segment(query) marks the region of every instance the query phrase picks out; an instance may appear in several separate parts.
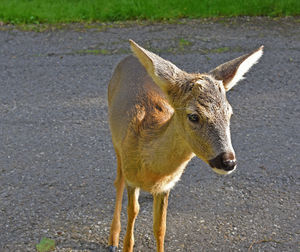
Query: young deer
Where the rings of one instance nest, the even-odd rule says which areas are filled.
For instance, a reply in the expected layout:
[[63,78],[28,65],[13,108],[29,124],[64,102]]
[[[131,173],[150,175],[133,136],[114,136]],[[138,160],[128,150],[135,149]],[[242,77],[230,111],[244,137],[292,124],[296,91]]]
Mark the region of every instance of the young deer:
[[208,73],[202,74],[191,74],[179,69],[175,65],[148,51],[130,39],[131,48],[135,56],[128,56],[119,63],[114,72],[108,88],[109,120],[113,145],[115,149],[117,160],[117,176],[114,184],[116,188],[116,196],[115,209],[110,231],[109,244],[109,251],[117,251],[121,226],[120,219],[123,191],[126,185],[128,196],[128,216],[127,229],[123,245],[123,251],[133,251],[134,241],[134,223],[139,211],[138,197],[140,189],[151,193],[154,199],[153,206],[153,229],[157,244],[157,251],[164,251],[164,239],[166,227],[166,219],[169,191],[180,178],[188,162],[196,155],[211,166],[214,171],[220,174],[230,174],[236,167],[236,160],[230,137],[230,118],[232,114],[232,109],[226,98],[226,91],[230,90],[257,61],[263,55],[263,46],[255,51],[222,64]]

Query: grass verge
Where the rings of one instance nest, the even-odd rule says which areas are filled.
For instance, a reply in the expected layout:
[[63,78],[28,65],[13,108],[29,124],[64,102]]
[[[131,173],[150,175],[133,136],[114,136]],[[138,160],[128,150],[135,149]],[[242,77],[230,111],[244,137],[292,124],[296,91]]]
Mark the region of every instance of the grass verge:
[[222,16],[230,17],[237,16],[295,16],[300,15],[300,0],[200,0],[100,0],[0,0],[0,21],[5,23],[18,24],[62,23],[81,22],[139,20],[167,20],[181,18],[217,17]]

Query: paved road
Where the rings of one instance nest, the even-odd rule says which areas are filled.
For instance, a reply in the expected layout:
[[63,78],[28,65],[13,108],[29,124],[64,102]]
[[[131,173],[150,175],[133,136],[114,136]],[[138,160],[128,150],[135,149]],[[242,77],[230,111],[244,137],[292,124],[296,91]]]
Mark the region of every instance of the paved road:
[[[208,166],[198,159],[193,159],[180,181],[171,193],[167,222],[166,251],[299,251],[299,224],[300,133],[300,85],[300,25],[299,20],[283,19],[275,21],[259,18],[242,18],[229,20],[183,21],[176,24],[126,24],[122,27],[95,25],[86,26],[76,25],[58,30],[39,32],[23,32],[2,26],[0,33],[0,245],[0,251],[34,251],[35,246],[43,236],[56,240],[57,251],[105,251],[114,204],[114,193],[113,182],[116,164],[107,123],[106,89],[112,70],[119,60],[129,53],[128,38],[132,39],[170,60],[187,71],[207,71],[221,63],[265,44],[265,53],[259,64],[255,65],[244,81],[227,95],[234,110],[232,121],[232,138],[238,159],[238,171],[226,178],[214,174]],[[152,233],[152,197],[143,192],[140,198],[141,210],[136,223],[136,251],[154,251],[155,245]],[[126,208],[122,213],[123,222],[122,239],[125,232]]]

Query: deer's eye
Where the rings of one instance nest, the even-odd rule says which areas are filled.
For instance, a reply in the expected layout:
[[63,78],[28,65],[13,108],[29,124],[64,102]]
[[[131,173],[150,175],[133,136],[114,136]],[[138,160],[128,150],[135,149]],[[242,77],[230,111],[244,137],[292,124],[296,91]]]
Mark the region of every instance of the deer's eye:
[[188,118],[190,121],[195,123],[199,121],[199,116],[196,114],[188,114]]

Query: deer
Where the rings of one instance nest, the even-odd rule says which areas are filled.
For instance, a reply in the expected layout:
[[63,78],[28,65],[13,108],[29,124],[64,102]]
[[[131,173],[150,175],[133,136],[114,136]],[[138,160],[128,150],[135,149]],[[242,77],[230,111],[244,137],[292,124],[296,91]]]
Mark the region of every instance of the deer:
[[126,234],[123,243],[123,251],[128,252],[133,251],[134,243],[134,224],[140,208],[138,201],[140,189],[153,195],[153,231],[158,252],[164,252],[164,239],[166,231],[166,222],[168,199],[170,191],[179,180],[189,161],[196,156],[205,162],[217,173],[223,175],[232,173],[236,168],[236,156],[231,142],[230,127],[230,119],[233,112],[231,106],[227,100],[226,93],[240,81],[244,78],[244,74],[258,61],[263,54],[263,46],[249,53],[222,64],[207,73],[188,73],[180,69],[172,63],[145,49],[133,41],[129,40],[133,55],[127,56],[116,66],[108,86],[108,112],[112,141],[116,156],[117,164],[117,172],[114,184],[116,191],[115,207],[108,242],[108,251],[113,252],[117,251],[121,227],[120,218],[121,214],[123,193],[126,186],[128,198]]

